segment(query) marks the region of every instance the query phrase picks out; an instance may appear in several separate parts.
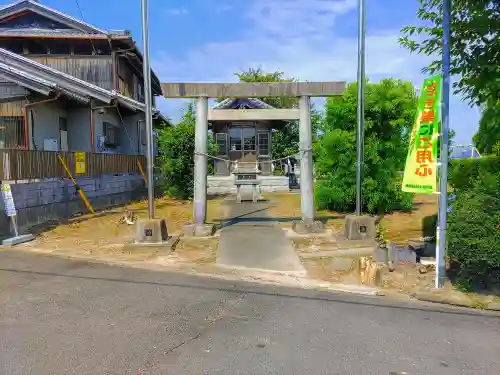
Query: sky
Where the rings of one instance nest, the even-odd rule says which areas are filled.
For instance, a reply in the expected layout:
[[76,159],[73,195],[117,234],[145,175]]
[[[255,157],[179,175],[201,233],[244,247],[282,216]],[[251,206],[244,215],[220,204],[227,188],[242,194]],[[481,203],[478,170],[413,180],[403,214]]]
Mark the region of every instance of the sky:
[[[281,70],[288,76],[311,81],[356,81],[357,61],[357,0],[149,0],[149,28],[151,65],[162,82],[236,82],[234,72],[260,67],[266,71]],[[400,47],[397,40],[402,27],[420,23],[415,14],[418,8],[418,0],[368,0],[367,4],[366,47],[366,73],[370,80],[375,82],[387,76],[411,81],[420,88],[424,77],[420,71],[429,61],[428,57],[412,54]],[[141,0],[39,0],[43,4],[78,18],[103,29],[126,29],[131,31],[135,40],[141,45]],[[480,114],[477,108],[471,108],[458,96],[452,95],[450,107],[450,125],[457,133],[455,141],[460,144],[469,144],[477,129]],[[160,99],[157,104],[163,113],[174,120],[179,119],[185,106],[184,100]]]

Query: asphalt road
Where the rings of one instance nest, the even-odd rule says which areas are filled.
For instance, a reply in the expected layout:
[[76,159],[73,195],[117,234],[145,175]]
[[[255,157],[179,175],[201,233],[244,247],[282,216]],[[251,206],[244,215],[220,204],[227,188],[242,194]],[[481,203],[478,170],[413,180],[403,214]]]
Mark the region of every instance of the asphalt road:
[[218,374],[244,375],[275,374],[434,374],[500,375],[500,319],[496,316],[482,314],[468,310],[450,309],[412,303],[390,302],[380,297],[365,297],[261,286],[203,279],[171,273],[122,268],[0,250],[0,373],[8,375],[34,374],[38,375],[73,374],[83,375]]

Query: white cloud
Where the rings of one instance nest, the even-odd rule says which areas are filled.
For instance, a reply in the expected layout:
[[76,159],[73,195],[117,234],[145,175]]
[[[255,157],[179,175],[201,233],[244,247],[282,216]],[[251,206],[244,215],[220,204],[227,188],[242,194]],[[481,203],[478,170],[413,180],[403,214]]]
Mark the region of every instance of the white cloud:
[[[189,50],[180,56],[172,56],[165,53],[158,56],[153,66],[163,81],[201,81],[208,82],[235,81],[234,72],[251,67],[261,67],[265,70],[272,71],[279,69],[289,75],[302,80],[343,80],[352,81],[356,79],[357,63],[357,36],[346,36],[338,33],[335,25],[340,16],[356,19],[357,0],[249,0],[245,16],[248,22],[244,26],[247,30],[245,34],[232,41],[222,42],[213,41]],[[389,76],[410,80],[418,86],[422,82],[421,69],[429,60],[421,56],[411,55],[398,45],[399,29],[392,28],[373,30],[368,28],[366,40],[366,74],[373,81]],[[453,98],[452,110],[467,111],[466,107],[457,98]],[[459,116],[458,119],[467,118],[473,122],[477,114],[470,110],[467,117]],[[465,140],[473,134],[470,130],[464,134]],[[477,122],[469,124],[468,128],[476,126]],[[179,106],[179,100],[174,106]]]
[[179,16],[188,14],[188,10],[185,8],[171,8],[166,10],[167,14],[174,16]]

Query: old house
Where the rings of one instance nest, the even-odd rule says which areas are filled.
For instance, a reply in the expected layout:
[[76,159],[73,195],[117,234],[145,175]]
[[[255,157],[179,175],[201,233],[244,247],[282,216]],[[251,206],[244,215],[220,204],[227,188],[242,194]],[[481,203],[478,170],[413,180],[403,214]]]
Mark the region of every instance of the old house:
[[[59,151],[71,171],[78,179],[78,183],[97,206],[126,202],[144,182],[141,174],[146,146],[144,91],[142,69],[142,56],[128,30],[103,30],[50,8],[35,0],[22,0],[0,8],[0,150],[3,160],[0,171],[2,181],[17,182],[12,188],[19,213],[19,222],[25,226],[68,215],[82,209],[75,190],[57,156]],[[75,170],[75,152],[86,153],[84,170]],[[157,76],[152,72],[152,98],[161,94],[161,87]],[[169,122],[154,109],[156,126],[166,126]]]

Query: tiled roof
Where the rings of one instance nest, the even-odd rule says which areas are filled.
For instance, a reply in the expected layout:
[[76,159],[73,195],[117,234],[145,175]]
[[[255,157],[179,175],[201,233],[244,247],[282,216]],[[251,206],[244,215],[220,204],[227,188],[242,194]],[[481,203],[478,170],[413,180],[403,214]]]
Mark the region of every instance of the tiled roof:
[[145,104],[134,100],[114,91],[109,91],[47,66],[4,49],[0,49],[0,75],[8,80],[19,84],[24,87],[41,93],[47,95],[54,91],[59,92],[73,97],[81,101],[88,101],[89,98],[93,98],[105,103],[110,103],[115,99],[122,105],[131,109],[144,112]]
[[[90,34],[77,30],[73,30],[69,29],[61,30],[37,29],[32,28],[28,29],[0,29],[0,35],[5,36],[16,36],[20,35],[25,36],[31,36],[35,37],[40,36],[52,36],[65,37],[63,36],[72,37],[79,36],[88,38]],[[103,33],[103,37],[107,37],[104,35]],[[100,35],[99,33],[95,35]]]
[[253,98],[246,98],[242,99],[234,98],[229,98],[222,101],[213,107],[213,109],[235,109],[243,107],[247,107],[251,109],[273,109],[276,108],[259,99]]
[[88,33],[108,34],[107,32],[94,26],[51,8],[41,4],[35,0],[20,0],[0,8],[0,18],[6,17],[20,12],[24,10],[31,10],[43,15],[58,19],[60,21],[70,26]]

